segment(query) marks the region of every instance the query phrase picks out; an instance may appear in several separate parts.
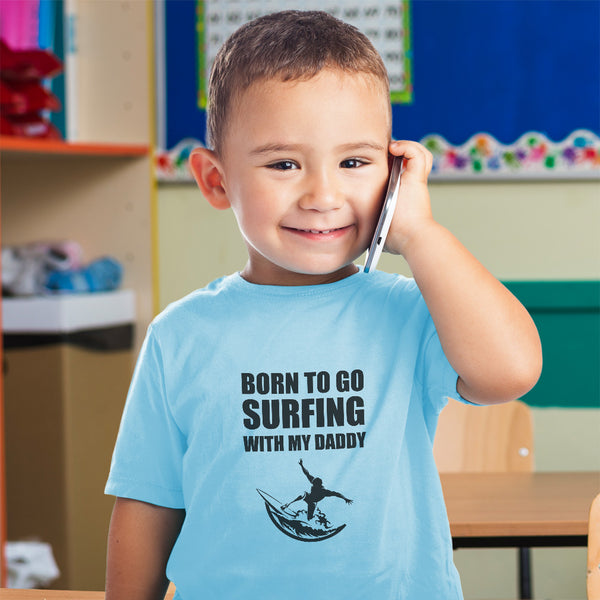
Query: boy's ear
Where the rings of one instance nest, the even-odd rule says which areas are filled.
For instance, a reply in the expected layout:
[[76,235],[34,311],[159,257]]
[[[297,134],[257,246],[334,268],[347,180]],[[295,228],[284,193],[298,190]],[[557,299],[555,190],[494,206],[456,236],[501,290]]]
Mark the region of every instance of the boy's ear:
[[213,207],[217,209],[222,210],[229,208],[230,204],[225,190],[220,161],[214,152],[205,148],[196,148],[190,153],[189,162],[190,169],[198,185],[204,196]]

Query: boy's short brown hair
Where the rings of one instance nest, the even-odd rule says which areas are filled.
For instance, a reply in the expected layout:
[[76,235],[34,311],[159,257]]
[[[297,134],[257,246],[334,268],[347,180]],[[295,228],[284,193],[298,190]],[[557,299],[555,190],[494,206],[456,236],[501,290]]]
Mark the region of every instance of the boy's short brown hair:
[[218,52],[210,75],[208,100],[207,141],[217,154],[221,154],[228,114],[232,104],[238,95],[259,80],[276,79],[283,81],[308,80],[325,68],[337,69],[345,72],[365,74],[379,82],[389,96],[389,79],[384,63],[368,38],[355,27],[321,11],[286,10],[260,17],[243,25],[231,35]]

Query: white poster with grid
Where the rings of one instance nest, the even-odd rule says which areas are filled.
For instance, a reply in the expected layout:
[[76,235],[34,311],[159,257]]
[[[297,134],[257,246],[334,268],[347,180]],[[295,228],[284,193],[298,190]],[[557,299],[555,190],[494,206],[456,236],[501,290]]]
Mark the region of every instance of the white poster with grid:
[[411,65],[412,51],[410,41],[410,0],[356,2],[356,0],[304,0],[300,9],[296,3],[283,0],[198,0],[198,21],[197,25],[199,56],[199,104],[203,109],[206,105],[206,93],[209,73],[217,52],[226,39],[243,24],[257,17],[274,12],[293,8],[300,10],[322,10],[355,26],[369,38],[383,59],[390,77],[391,95],[392,103],[409,103],[412,99]]

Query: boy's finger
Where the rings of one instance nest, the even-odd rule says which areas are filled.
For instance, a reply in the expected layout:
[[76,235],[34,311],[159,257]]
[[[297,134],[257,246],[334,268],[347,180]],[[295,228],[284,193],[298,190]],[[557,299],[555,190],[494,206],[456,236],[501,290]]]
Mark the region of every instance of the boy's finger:
[[417,175],[421,175],[426,179],[431,170],[433,161],[433,155],[424,146],[417,142],[405,140],[391,141],[389,148],[390,153],[396,156],[403,156],[406,160],[405,166],[406,170]]

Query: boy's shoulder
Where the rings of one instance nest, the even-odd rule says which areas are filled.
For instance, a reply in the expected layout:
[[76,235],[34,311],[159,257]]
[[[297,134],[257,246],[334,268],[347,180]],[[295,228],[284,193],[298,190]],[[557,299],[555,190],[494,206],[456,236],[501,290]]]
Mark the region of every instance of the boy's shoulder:
[[373,289],[392,289],[398,293],[403,294],[409,294],[420,293],[414,279],[400,274],[392,273],[377,270],[368,273],[360,272],[366,281],[371,285]]
[[300,288],[285,286],[261,286],[249,283],[242,279],[239,273],[223,276],[171,303],[154,319],[152,324],[154,329],[170,328],[178,324],[184,327],[193,320],[209,321],[232,316],[239,313],[241,305],[247,308],[255,305],[263,311],[269,303],[283,301],[287,304],[292,299],[299,303],[309,298],[324,298],[331,299],[336,295],[340,301],[355,301],[358,294],[366,300],[377,302],[390,300],[411,304],[419,302],[422,297],[414,279],[401,275],[378,271],[366,273],[362,270],[349,278],[330,284]]
[[193,314],[197,314],[200,312],[207,313],[211,305],[216,305],[222,302],[223,297],[231,293],[233,287],[232,282],[234,275],[228,275],[216,279],[204,287],[194,290],[181,298],[172,302],[168,305],[154,318],[152,323],[155,328],[178,321],[184,320]]

